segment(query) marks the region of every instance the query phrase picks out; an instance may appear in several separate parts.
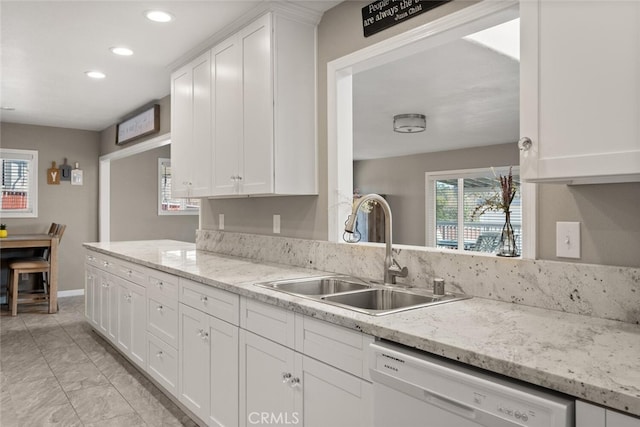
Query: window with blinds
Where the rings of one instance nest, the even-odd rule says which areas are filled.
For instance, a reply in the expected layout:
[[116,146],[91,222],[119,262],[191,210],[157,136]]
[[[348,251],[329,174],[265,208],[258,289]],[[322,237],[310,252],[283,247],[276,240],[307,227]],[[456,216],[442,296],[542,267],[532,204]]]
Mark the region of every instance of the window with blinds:
[[2,180],[2,193],[0,201],[0,213],[3,218],[18,218],[37,217],[37,201],[38,197],[37,190],[38,152],[34,150],[6,149],[0,149],[1,168]]
[[160,157],[158,162],[159,180],[158,215],[183,215],[187,214],[196,215],[199,213],[200,199],[193,198],[179,199],[171,197],[171,163],[170,159]]
[[[476,208],[499,191],[498,175],[507,176],[509,167],[427,173],[427,241],[429,246],[491,253],[496,251],[506,215],[501,211],[488,211],[479,215],[473,215]],[[520,191],[518,191],[511,205],[511,222],[514,229],[518,248],[522,249],[522,208]],[[518,168],[512,168],[513,181],[519,186],[520,182]]]

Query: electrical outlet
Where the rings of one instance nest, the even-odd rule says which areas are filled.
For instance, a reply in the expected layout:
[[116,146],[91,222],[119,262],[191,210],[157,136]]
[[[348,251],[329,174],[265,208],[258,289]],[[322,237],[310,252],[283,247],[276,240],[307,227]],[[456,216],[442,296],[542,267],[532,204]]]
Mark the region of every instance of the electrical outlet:
[[224,222],[224,214],[219,214],[219,230],[224,230],[225,225]]
[[273,233],[276,234],[280,234],[280,215],[276,214],[273,217]]
[[558,257],[579,259],[581,255],[580,222],[556,222],[556,256]]

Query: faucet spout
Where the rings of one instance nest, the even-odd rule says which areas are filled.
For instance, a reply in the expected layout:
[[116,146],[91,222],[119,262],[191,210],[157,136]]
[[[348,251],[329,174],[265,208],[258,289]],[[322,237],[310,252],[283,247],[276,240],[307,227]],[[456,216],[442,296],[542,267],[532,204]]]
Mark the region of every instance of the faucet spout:
[[382,207],[385,218],[385,249],[384,272],[384,284],[396,284],[396,277],[407,277],[409,270],[405,267],[401,267],[393,257],[392,252],[392,215],[390,206],[384,198],[378,194],[372,193],[361,197],[357,204],[354,205],[352,212],[345,225],[345,231],[349,233],[354,233],[357,220],[357,213],[363,204],[370,200],[376,201]]

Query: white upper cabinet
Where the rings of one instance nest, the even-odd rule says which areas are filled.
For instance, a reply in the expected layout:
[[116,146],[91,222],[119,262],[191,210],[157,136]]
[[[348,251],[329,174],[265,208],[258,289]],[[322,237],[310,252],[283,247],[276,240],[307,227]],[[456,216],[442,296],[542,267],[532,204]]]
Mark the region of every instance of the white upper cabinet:
[[213,160],[213,196],[300,194],[316,194],[316,131],[315,124],[316,28],[314,23],[299,21],[272,11],[258,19],[212,49]]
[[206,53],[172,73],[171,80],[171,147],[172,169],[172,197],[204,197],[211,194],[211,90],[210,69],[210,52]]
[[640,1],[595,1],[582,2],[539,0],[521,2],[521,136],[530,138],[530,143],[521,141],[520,173],[524,180],[543,182],[598,183],[640,181]]

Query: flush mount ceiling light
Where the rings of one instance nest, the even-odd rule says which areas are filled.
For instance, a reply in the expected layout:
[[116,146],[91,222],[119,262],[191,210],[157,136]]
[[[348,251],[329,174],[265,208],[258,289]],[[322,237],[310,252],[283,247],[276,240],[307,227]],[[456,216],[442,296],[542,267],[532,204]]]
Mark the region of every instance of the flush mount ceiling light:
[[121,56],[129,56],[133,55],[133,51],[131,49],[124,47],[111,47],[110,50],[112,53]]
[[107,75],[102,72],[94,70],[90,70],[92,71],[86,71],[85,74],[89,77],[93,79],[104,79],[106,76]]
[[170,13],[158,10],[152,10],[145,12],[145,16],[150,20],[156,22],[164,23],[172,21],[175,18]]
[[395,132],[402,133],[415,133],[424,131],[426,128],[426,116],[422,114],[402,114],[394,116],[394,120],[393,127]]

